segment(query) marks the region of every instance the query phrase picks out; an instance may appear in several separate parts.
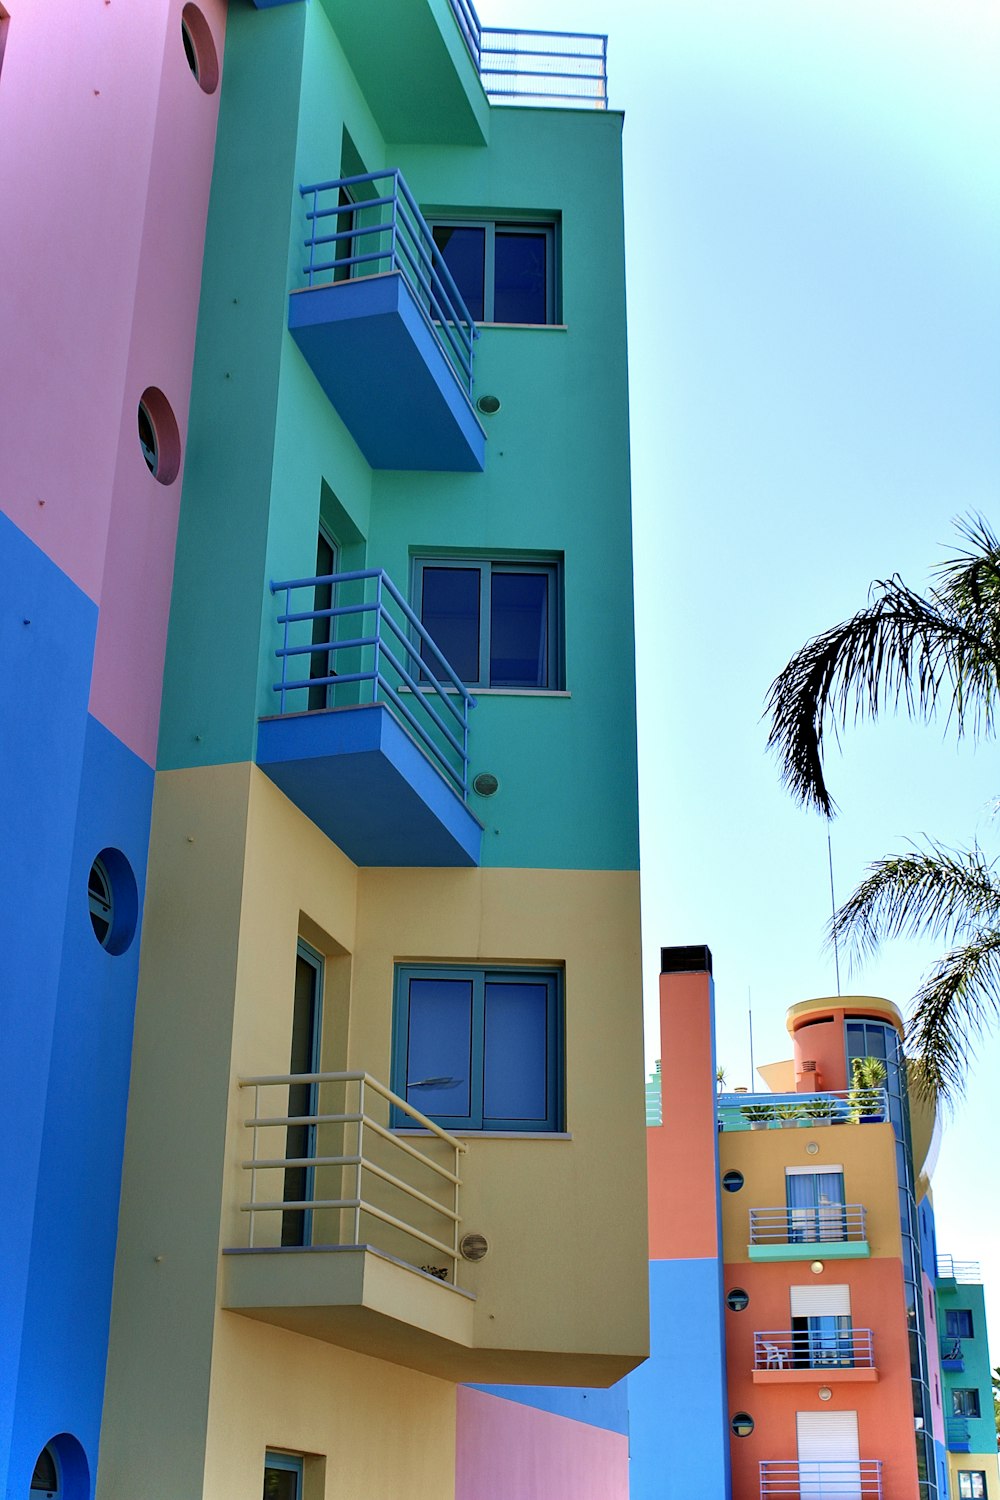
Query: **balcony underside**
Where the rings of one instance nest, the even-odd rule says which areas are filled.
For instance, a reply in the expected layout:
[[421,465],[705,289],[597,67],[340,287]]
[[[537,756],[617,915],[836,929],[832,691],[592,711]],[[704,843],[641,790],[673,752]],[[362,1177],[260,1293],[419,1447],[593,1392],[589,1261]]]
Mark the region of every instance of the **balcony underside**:
[[292,291],[289,301],[289,330],[323,389],[373,469],[478,472],[485,467],[485,434],[455,369],[399,271]]
[[800,1367],[779,1369],[755,1369],[752,1376],[754,1384],[766,1385],[823,1384],[830,1385],[844,1383],[873,1383],[879,1380],[879,1371],[870,1367]]
[[752,1261],[803,1261],[858,1258],[867,1258],[870,1254],[868,1242],[864,1240],[846,1241],[835,1241],[831,1240],[794,1243],[777,1242],[764,1244],[752,1244],[748,1246],[748,1258]]
[[475,1297],[366,1245],[300,1249],[226,1250],[223,1259],[222,1305],[227,1310],[316,1339],[452,1381],[609,1387],[634,1369],[645,1356],[603,1355],[574,1352],[479,1348],[474,1345],[473,1325]]
[[380,703],[261,719],[258,729],[257,763],[287,797],[359,866],[479,866],[483,827],[384,706]]
[[352,0],[322,0],[364,96],[386,141],[443,145],[483,146],[488,142],[489,106],[476,68],[459,33],[447,0],[380,0],[377,26],[373,26],[371,9]]

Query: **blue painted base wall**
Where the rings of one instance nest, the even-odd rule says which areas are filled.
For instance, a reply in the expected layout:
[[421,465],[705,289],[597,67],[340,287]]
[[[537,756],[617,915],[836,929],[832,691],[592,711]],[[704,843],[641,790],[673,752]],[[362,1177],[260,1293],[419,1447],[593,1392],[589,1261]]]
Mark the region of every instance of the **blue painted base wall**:
[[651,1353],[648,1361],[627,1378],[630,1444],[630,1497],[638,1500],[731,1500],[721,1262],[711,1259],[650,1262]]
[[[4,1232],[0,1239],[0,1495],[26,1498],[37,1453],[57,1434],[70,1433],[80,1441],[93,1479],[102,1405],[138,958],[138,932],[128,952],[113,958],[99,945],[90,920],[86,881],[95,855],[108,845],[124,851],[135,873],[142,902],[154,772],[87,713],[97,610],[49,559],[0,514],[0,558],[8,604],[0,624],[0,652],[11,686],[11,710],[0,719],[0,831],[8,879],[8,917],[0,950],[0,1018],[7,1127]],[[79,1463],[67,1463],[65,1500],[85,1500],[91,1491]]]

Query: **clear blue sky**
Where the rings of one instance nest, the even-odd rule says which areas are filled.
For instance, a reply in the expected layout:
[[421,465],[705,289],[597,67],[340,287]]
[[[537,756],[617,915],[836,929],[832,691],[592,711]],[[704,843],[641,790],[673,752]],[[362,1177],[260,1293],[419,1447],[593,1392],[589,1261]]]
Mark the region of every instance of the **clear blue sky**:
[[[772,677],[804,639],[862,606],[871,580],[897,571],[919,588],[951,539],[951,517],[978,508],[1000,526],[1000,17],[993,0],[827,0],[675,0],[480,0],[483,24],[609,32],[610,103],[625,110],[626,197],[648,1054],[656,1056],[656,979],[660,944],[707,942],[714,952],[720,1056],[731,1084],[750,1083],[746,995],[752,994],[756,1062],[790,1055],[782,1018],[789,1003],[836,990],[822,929],[830,910],[825,823],[789,800],[764,749],[763,700]],[[842,898],[872,859],[925,832],[953,845],[975,838],[1000,853],[1000,749],[956,744],[941,729],[889,722],[848,732],[828,771],[842,812],[833,827],[835,879]],[[982,1262],[992,1309],[992,1355],[1000,1361],[1000,1206],[995,1138],[1000,1042],[987,1043],[971,1074],[969,1100],[947,1129],[934,1187],[941,1249]],[[844,992],[883,994],[905,1008],[934,950],[898,943],[863,970],[842,974]]]

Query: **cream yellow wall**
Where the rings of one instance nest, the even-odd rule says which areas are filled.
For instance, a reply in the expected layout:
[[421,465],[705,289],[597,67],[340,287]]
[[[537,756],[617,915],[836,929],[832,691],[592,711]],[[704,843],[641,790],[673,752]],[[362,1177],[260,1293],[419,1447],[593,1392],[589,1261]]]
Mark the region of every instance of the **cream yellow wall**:
[[[99,1487],[99,1497],[217,1500],[224,1459],[212,1438],[215,1479],[202,1490],[210,1386],[213,1433],[239,1412],[276,1401],[295,1369],[318,1369],[337,1386],[360,1356],[218,1309],[221,1251],[246,1244],[246,1177],[248,1092],[237,1088],[238,1077],[288,1071],[296,940],[300,934],[328,955],[324,1066],[362,1068],[389,1083],[393,964],[400,960],[565,964],[567,1139],[471,1139],[463,1167],[463,1227],[488,1235],[491,1252],[478,1266],[462,1263],[459,1283],[476,1294],[475,1343],[498,1351],[497,1378],[577,1380],[525,1363],[519,1372],[503,1351],[586,1352],[614,1378],[646,1354],[648,1333],[644,1123],[640,1076],[642,1048],[637,875],[625,872],[466,870],[358,870],[252,765],[159,773],[156,782]],[[440,1382],[370,1360],[408,1413],[422,1390],[439,1416]],[[329,1426],[296,1440],[301,1450],[322,1451]],[[274,1381],[256,1350],[280,1351]],[[358,1464],[371,1443],[354,1422]],[[417,1493],[386,1478],[386,1493]],[[260,1443],[280,1440],[255,1427]]]
[[985,1454],[965,1453],[948,1453],[949,1497],[959,1497],[958,1472],[962,1470],[982,1471],[986,1473],[987,1500],[996,1500],[1000,1495],[1000,1465],[998,1465],[998,1455],[994,1452]]
[[203,1494],[206,1500],[246,1500],[261,1493],[265,1449],[276,1449],[325,1458],[326,1463],[306,1467],[304,1500],[452,1500],[455,1491],[455,1385],[222,1311],[216,1319]]
[[[722,1193],[724,1256],[726,1263],[748,1260],[749,1209],[784,1206],[786,1200],[785,1167],[809,1167],[821,1171],[835,1165],[843,1166],[846,1203],[863,1205],[867,1211],[867,1230],[871,1256],[901,1256],[901,1245],[892,1125],[885,1123],[731,1132],[720,1135],[720,1172],[738,1168],[744,1175],[745,1185],[738,1193]],[[810,1141],[819,1147],[814,1155],[806,1150]]]
[[[635,873],[543,870],[354,869],[264,775],[253,768],[233,1055],[234,1076],[283,1072],[288,1064],[296,929],[304,930],[329,953],[350,952],[349,1038],[345,1057],[324,1056],[325,1065],[362,1069],[389,1083],[394,964],[405,961],[565,964],[567,1133],[572,1139],[486,1139],[470,1135],[462,1167],[464,1228],[487,1235],[491,1253],[477,1265],[461,1262],[459,1284],[477,1295],[475,1343],[500,1349],[574,1350],[639,1358],[648,1351],[644,1104],[625,1059],[641,1057],[638,879]],[[225,1244],[246,1244],[236,1204],[242,1190],[237,1165],[246,1147],[240,1123],[243,1104],[231,1090],[231,1179],[226,1191]],[[324,1035],[342,1036],[346,993],[324,1011]]]

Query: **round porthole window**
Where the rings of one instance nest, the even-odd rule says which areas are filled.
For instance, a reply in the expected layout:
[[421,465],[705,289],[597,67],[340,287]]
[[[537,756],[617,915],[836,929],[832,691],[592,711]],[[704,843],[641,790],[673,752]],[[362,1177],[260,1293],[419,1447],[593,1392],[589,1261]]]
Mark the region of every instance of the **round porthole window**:
[[726,1172],[722,1178],[722,1186],[727,1192],[734,1193],[739,1191],[744,1185],[745,1180],[743,1174],[739,1171],[734,1169]]
[[158,388],[148,387],[143,393],[138,406],[137,417],[138,438],[143,458],[150,472],[160,483],[168,485],[175,480],[179,471],[181,452],[179,428],[167,398]]
[[218,56],[210,28],[204,16],[195,4],[189,3],[183,7],[181,19],[182,42],[186,59],[193,75],[201,88],[207,94],[215,93],[219,81]]
[[743,1288],[734,1288],[727,1293],[726,1300],[726,1304],[729,1309],[735,1311],[740,1311],[745,1310],[749,1302],[749,1295]]
[[118,849],[106,848],[99,853],[92,864],[88,879],[88,900],[91,923],[97,940],[105,950],[114,955],[120,955],[128,949],[134,937],[138,918],[138,889],[132,869],[126,857]]
[[41,1452],[36,1461],[30,1485],[31,1496],[44,1495],[57,1498],[60,1494],[59,1471],[55,1455],[50,1447],[46,1446]]
[[731,1418],[731,1431],[738,1437],[747,1437],[753,1432],[755,1424],[751,1414],[744,1412],[739,1412]]

